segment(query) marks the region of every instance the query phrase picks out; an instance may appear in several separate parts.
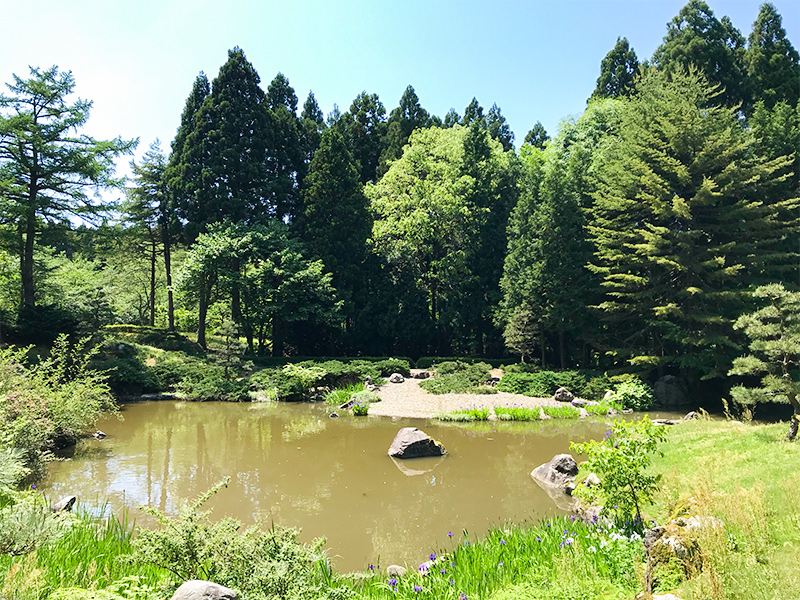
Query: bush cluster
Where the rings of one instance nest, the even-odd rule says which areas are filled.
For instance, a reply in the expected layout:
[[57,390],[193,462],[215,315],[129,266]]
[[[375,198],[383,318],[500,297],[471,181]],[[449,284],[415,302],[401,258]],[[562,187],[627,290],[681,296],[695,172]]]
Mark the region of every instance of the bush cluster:
[[630,378],[617,385],[614,390],[611,399],[618,404],[627,409],[632,409],[636,411],[644,411],[650,409],[654,401],[653,389],[645,382],[638,378]]
[[490,380],[489,372],[491,365],[481,362],[471,364],[460,361],[447,361],[436,365],[437,374],[432,378],[422,381],[419,386],[432,394],[457,393],[492,393],[496,390],[485,385]]
[[498,390],[535,397],[551,397],[559,387],[563,387],[569,390],[576,396],[591,399],[603,396],[606,390],[610,388],[610,380],[603,374],[595,371],[585,370],[550,371],[530,371],[518,369],[512,369],[503,376],[497,386]]

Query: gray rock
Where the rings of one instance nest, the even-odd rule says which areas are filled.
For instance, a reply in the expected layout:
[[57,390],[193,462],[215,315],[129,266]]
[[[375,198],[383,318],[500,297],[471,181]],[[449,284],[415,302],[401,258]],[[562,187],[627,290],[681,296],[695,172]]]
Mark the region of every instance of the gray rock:
[[231,589],[212,582],[200,580],[192,580],[186,582],[179,587],[173,595],[171,600],[238,600],[238,594]]
[[106,434],[100,430],[97,430],[96,432],[90,436],[96,439],[99,440],[105,439],[108,435]]
[[681,419],[653,419],[651,423],[658,425],[675,425],[682,424],[684,421]]
[[561,402],[571,402],[574,400],[574,396],[572,392],[562,387],[558,388],[553,397],[554,400]]
[[561,487],[565,487],[567,483],[572,483],[577,475],[578,471],[578,466],[574,458],[568,454],[560,454],[555,456],[548,462],[541,465],[533,470],[531,474],[532,477],[550,485]]
[[654,392],[655,400],[652,408],[655,410],[679,410],[691,404],[688,395],[688,390],[682,379],[673,375],[666,375],[659,378],[654,385]]
[[404,577],[407,571],[406,571],[405,567],[398,565],[389,565],[386,570],[387,576],[400,577]]
[[586,408],[582,407],[579,407],[579,418],[585,418],[590,416],[590,415]]
[[50,507],[53,512],[67,512],[71,511],[77,499],[76,496],[66,496],[59,501],[55,504]]
[[583,484],[588,487],[599,486],[601,483],[599,477],[595,473],[591,473],[584,479]]
[[334,412],[332,412],[329,414],[329,418],[334,419],[339,417],[338,413]]
[[693,411],[688,412],[683,418],[684,422],[685,421],[696,419],[699,419],[700,415],[697,412]]
[[418,379],[426,379],[430,377],[430,373],[427,371],[419,371],[421,372],[414,373],[411,378]]
[[598,403],[591,401],[580,398],[574,398],[571,402],[572,405],[576,407],[584,407],[596,404]]
[[654,595],[652,596],[652,600],[681,600],[681,599],[673,594],[669,593],[667,594],[660,594]]
[[396,458],[411,458],[435,456],[441,456],[447,453],[444,447],[440,442],[433,439],[422,431],[414,427],[406,427],[399,430],[394,439],[388,451],[389,456]]
[[400,373],[394,373],[390,375],[389,380],[390,383],[403,383],[405,379]]
[[351,399],[344,403],[339,406],[338,408],[342,410],[346,410],[351,408],[354,404],[355,401],[352,397]]

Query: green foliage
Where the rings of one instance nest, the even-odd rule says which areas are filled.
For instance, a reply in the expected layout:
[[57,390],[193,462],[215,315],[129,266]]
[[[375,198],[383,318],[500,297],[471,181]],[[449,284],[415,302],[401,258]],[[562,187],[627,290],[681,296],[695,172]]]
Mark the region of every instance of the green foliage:
[[494,410],[495,414],[499,420],[510,421],[535,421],[540,419],[540,407],[527,407],[514,405],[514,406],[495,407]]
[[112,179],[115,159],[120,155],[130,153],[138,140],[97,140],[84,134],[74,135],[88,120],[91,102],[80,98],[73,103],[66,102],[76,87],[71,71],[63,72],[54,66],[46,70],[31,67],[29,80],[13,75],[14,82],[8,85],[11,96],[0,95],[0,107],[6,114],[0,114],[0,191],[0,222],[13,224],[20,237],[18,241],[21,261],[22,304],[32,308],[36,303],[36,291],[34,279],[34,250],[42,221],[63,220],[73,215],[89,218],[105,209],[103,205],[90,201],[87,192],[91,184],[102,186],[117,186],[119,182]]
[[410,363],[409,359],[391,358],[386,359],[375,362],[374,366],[379,370],[381,376],[386,377],[394,373],[399,373],[405,377],[410,376]]
[[580,417],[580,410],[572,405],[566,404],[564,405],[552,406],[546,405],[541,407],[545,415],[553,418],[576,419]]
[[604,510],[607,514],[614,508],[623,519],[635,517],[634,526],[640,529],[644,526],[640,509],[645,505],[651,503],[658,489],[661,476],[647,473],[653,454],[659,452],[658,446],[666,440],[667,434],[664,426],[654,425],[647,416],[636,422],[615,421],[604,440],[593,440],[581,444],[571,443],[570,448],[576,452],[589,456],[584,467],[590,472],[598,473],[601,480],[601,491],[605,500]]
[[366,387],[364,383],[358,383],[330,390],[324,394],[324,400],[326,404],[337,406],[341,406],[350,400],[355,394],[366,390]]
[[88,340],[83,340],[71,345],[65,336],[59,336],[48,357],[33,366],[26,366],[25,355],[29,349],[0,349],[0,445],[18,449],[26,466],[35,469],[41,468],[46,453],[57,447],[73,443],[91,427],[105,411],[114,411],[116,407],[103,375],[88,367],[93,353],[87,349]]
[[613,402],[626,409],[632,409],[636,411],[644,411],[649,410],[654,401],[653,389],[645,382],[637,378],[633,377],[615,386],[612,397]]
[[760,385],[756,387],[738,385],[732,388],[731,395],[737,403],[750,405],[761,402],[790,403],[794,412],[788,436],[789,441],[795,438],[800,422],[800,384],[796,373],[800,365],[800,293],[786,290],[782,284],[770,284],[756,289],[753,296],[766,303],[764,307],[754,312],[743,315],[736,321],[735,327],[744,331],[749,339],[750,354],[735,359],[729,375],[760,376]]
[[504,374],[497,386],[498,390],[536,397],[551,397],[557,389],[563,387],[572,392],[575,396],[590,399],[603,395],[610,385],[608,378],[604,374],[589,370],[573,371],[541,371],[527,372],[514,369]]
[[784,102],[791,106],[796,106],[800,92],[797,82],[800,78],[800,56],[787,37],[780,15],[772,4],[765,2],[760,7],[759,14],[753,25],[744,57],[750,89],[754,102],[762,101],[769,109],[780,102]]
[[331,575],[330,568],[321,549],[323,541],[318,540],[309,546],[297,542],[297,531],[276,526],[266,531],[258,525],[243,529],[241,523],[233,519],[212,522],[200,508],[210,497],[228,484],[226,479],[193,502],[183,507],[177,517],[169,517],[156,509],[144,508],[159,520],[161,528],[153,530],[141,530],[133,543],[132,563],[143,565],[153,565],[170,571],[177,582],[193,579],[205,579],[245,592],[249,598],[264,599],[278,597],[289,597],[298,599],[341,598],[349,596]]
[[489,379],[490,364],[484,363],[467,364],[459,362],[445,362],[437,365],[437,374],[432,378],[425,380],[420,383],[421,388],[433,394],[458,393],[492,393],[491,389],[485,386]]
[[602,59],[600,75],[597,80],[597,86],[590,99],[611,98],[628,95],[633,91],[635,79],[639,70],[639,62],[635,52],[629,45],[627,38],[618,38],[615,47]]
[[475,407],[465,408],[437,415],[436,418],[441,421],[456,422],[465,422],[484,421],[488,420],[491,412],[491,408],[479,406],[480,407]]

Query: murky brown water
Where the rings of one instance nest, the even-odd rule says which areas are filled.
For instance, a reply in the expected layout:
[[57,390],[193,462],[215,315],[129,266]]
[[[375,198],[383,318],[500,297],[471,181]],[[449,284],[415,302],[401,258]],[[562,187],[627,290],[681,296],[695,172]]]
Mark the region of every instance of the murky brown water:
[[[558,453],[568,452],[569,442],[602,436],[605,426],[599,421],[550,421],[542,423],[483,423],[472,427],[415,420],[372,417],[327,418],[323,407],[306,404],[256,404],[147,402],[124,406],[124,421],[112,419],[98,425],[109,437],[102,441],[84,441],[72,460],[52,464],[41,486],[51,498],[75,493],[86,504],[109,502],[113,511],[125,506],[151,505],[172,513],[229,474],[232,483],[208,503],[214,517],[231,516],[248,523],[258,521],[302,528],[304,541],[325,535],[330,555],[339,570],[362,570],[369,564],[419,564],[430,551],[451,546],[466,528],[471,537],[481,535],[492,526],[538,519],[558,512],[546,494],[530,479],[529,471]],[[386,452],[398,428],[415,425],[443,443],[450,454],[444,458],[393,461]],[[149,523],[145,514],[131,511],[139,523]]]

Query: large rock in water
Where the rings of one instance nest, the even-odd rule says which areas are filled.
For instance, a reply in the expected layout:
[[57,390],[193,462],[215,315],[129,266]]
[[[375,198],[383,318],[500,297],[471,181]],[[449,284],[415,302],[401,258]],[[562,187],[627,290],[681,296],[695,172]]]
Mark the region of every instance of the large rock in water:
[[396,458],[409,458],[441,456],[447,453],[444,447],[440,442],[433,439],[422,431],[414,427],[407,427],[399,430],[394,439],[388,451],[389,456]]
[[186,582],[179,587],[173,595],[171,600],[238,600],[238,595],[235,591],[231,589],[212,582],[200,580],[192,580]]
[[569,483],[573,483],[578,473],[578,466],[574,458],[568,454],[560,454],[553,457],[550,461],[539,466],[532,471],[531,476],[536,479],[552,486],[564,487]]

